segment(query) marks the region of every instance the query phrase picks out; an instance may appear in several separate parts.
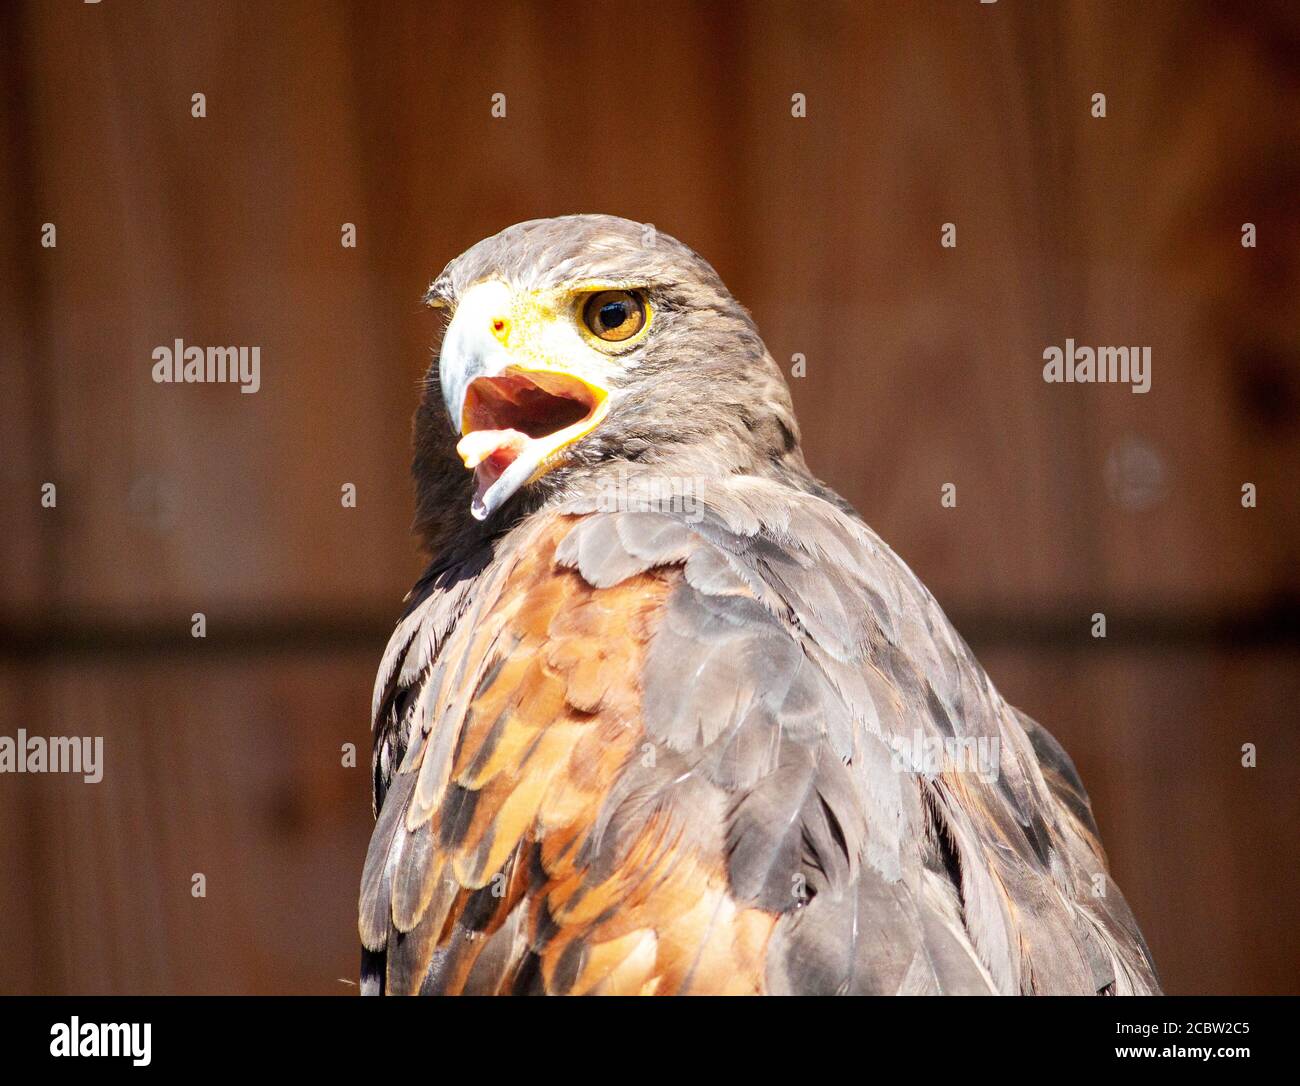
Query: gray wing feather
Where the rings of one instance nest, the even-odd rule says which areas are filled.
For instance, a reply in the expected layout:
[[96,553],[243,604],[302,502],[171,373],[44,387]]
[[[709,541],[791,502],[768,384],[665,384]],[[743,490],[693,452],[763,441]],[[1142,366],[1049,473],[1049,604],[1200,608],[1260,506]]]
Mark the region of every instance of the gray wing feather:
[[[1085,791],[1067,756],[1045,730],[1005,703],[927,590],[884,543],[832,501],[760,480],[740,477],[704,491],[697,517],[630,501],[615,513],[573,501],[568,511],[581,515],[556,555],[593,585],[611,585],[655,565],[684,564],[685,572],[652,636],[643,687],[643,721],[666,769],[628,774],[607,800],[606,824],[617,827],[626,807],[676,811],[683,825],[722,810],[732,891],[738,899],[781,914],[768,953],[768,988],[778,992],[1155,992],[1159,988],[1147,949],[1117,888],[1095,898],[1093,875],[1105,869]],[[953,760],[953,743],[993,754],[978,773]],[[939,763],[916,766],[903,752],[938,743]]]

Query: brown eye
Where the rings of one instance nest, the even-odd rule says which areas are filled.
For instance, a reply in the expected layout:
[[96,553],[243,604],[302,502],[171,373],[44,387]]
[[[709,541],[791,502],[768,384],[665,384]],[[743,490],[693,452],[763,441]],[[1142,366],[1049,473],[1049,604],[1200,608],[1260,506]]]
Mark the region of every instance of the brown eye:
[[643,327],[645,320],[645,306],[636,293],[620,290],[608,290],[593,294],[586,302],[584,308],[584,321],[588,329],[600,339],[613,342],[625,340],[636,334]]

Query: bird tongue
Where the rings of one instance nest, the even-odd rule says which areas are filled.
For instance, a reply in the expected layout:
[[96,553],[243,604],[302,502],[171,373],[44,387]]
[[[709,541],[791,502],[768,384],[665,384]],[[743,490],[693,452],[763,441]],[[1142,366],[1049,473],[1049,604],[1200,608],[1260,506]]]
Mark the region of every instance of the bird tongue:
[[475,430],[465,435],[457,445],[457,451],[467,468],[475,469],[476,500],[480,502],[487,491],[514,462],[531,439],[525,434],[513,429],[500,430]]

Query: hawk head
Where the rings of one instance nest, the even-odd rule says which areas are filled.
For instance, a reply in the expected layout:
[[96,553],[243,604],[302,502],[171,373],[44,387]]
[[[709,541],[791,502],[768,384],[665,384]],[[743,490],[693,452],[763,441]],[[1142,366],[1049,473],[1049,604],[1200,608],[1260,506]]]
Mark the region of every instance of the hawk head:
[[731,474],[805,473],[789,391],[747,312],[735,301],[711,266],[686,246],[649,226],[606,215],[579,215],[521,222],[479,243],[451,262],[431,286],[424,300],[450,314],[439,355],[431,367],[415,431],[420,526],[431,546],[478,520],[491,532],[559,495],[572,496],[616,470],[645,470],[715,479]]

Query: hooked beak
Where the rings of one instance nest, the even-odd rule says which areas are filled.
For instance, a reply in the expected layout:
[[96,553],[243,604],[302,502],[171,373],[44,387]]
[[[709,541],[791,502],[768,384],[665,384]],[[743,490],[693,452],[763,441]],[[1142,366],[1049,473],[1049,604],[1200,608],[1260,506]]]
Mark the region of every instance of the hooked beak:
[[446,332],[439,364],[445,406],[454,428],[462,435],[456,449],[467,469],[475,471],[476,489],[470,512],[479,520],[485,520],[519,490],[562,461],[562,451],[595,428],[608,413],[610,392],[595,374],[578,374],[574,368],[530,352],[512,350],[509,290],[504,283],[492,281],[472,287],[463,298]]

